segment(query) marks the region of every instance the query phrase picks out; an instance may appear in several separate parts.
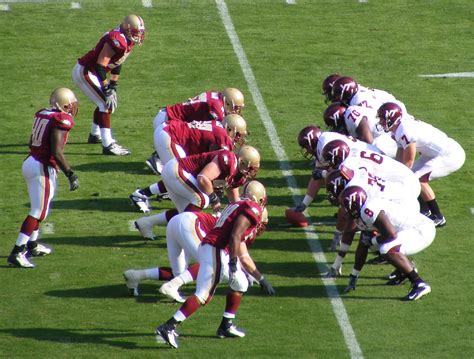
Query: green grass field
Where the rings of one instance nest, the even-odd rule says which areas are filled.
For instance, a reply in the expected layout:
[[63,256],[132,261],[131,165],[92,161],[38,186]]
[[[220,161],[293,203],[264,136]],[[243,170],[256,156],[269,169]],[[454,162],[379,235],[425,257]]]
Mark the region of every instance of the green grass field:
[[[473,264],[471,251],[473,223],[473,108],[474,78],[423,78],[418,75],[473,71],[474,53],[473,3],[469,0],[434,0],[302,1],[290,6],[283,0],[227,1],[231,18],[290,164],[278,162],[215,3],[209,0],[152,1],[153,8],[145,8],[139,0],[80,1],[81,9],[72,10],[70,2],[57,1],[9,3],[10,11],[1,11],[0,102],[1,209],[0,244],[0,358],[89,358],[216,357],[221,356],[303,358],[474,358]],[[289,165],[303,195],[310,173],[309,164],[301,158],[296,141],[297,132],[307,124],[321,124],[325,106],[319,85],[326,75],[333,72],[351,75],[364,85],[385,89],[403,101],[411,113],[439,128],[458,141],[466,151],[466,164],[457,172],[432,184],[449,224],[438,231],[433,245],[415,257],[419,271],[432,287],[432,293],[419,302],[403,303],[398,300],[410,287],[386,287],[383,277],[391,271],[388,266],[365,266],[356,291],[340,297],[324,285],[303,230],[287,227],[284,216],[285,208],[293,205],[293,197],[280,168]],[[275,297],[265,297],[256,286],[244,295],[236,323],[247,331],[246,339],[218,340],[214,336],[223,311],[226,287],[220,288],[213,301],[181,326],[180,348],[177,352],[155,343],[153,330],[180,307],[157,296],[158,282],[146,282],[141,285],[142,297],[129,298],[121,275],[125,269],[168,265],[163,228],[157,230],[160,240],[144,243],[138,232],[130,231],[129,222],[141,216],[128,204],[128,196],[135,188],[150,184],[156,179],[143,165],[152,150],[152,120],[160,107],[184,100],[207,89],[222,89],[230,86],[240,88],[246,96],[245,118],[251,131],[250,143],[259,149],[263,160],[259,178],[268,187],[270,226],[251,251],[260,268],[278,292]],[[34,112],[47,104],[52,89],[62,86],[69,87],[79,96],[80,110],[65,153],[79,177],[82,188],[70,194],[66,178],[59,174],[58,189],[49,217],[45,221],[55,233],[43,234],[41,239],[55,250],[51,256],[34,260],[38,267],[32,270],[10,269],[5,263],[30,204],[20,167],[25,156]],[[86,144],[93,106],[72,82],[71,72],[77,58],[94,46],[100,35],[114,26],[129,12],[143,16],[147,29],[144,45],[133,52],[122,69],[119,91],[119,107],[112,119],[115,138],[133,151],[131,157],[102,157],[100,146]],[[345,340],[333,305],[336,300],[344,306],[361,355],[349,350],[354,345]],[[332,222],[335,211],[321,193],[309,210],[314,222]],[[332,225],[315,225],[321,247],[326,249],[332,237]],[[336,288],[341,294],[354,260],[350,251],[343,268],[344,277],[336,279]],[[154,213],[171,204],[154,202]],[[334,253],[325,253],[327,261],[332,264]],[[193,292],[192,285],[184,289],[185,295]]]

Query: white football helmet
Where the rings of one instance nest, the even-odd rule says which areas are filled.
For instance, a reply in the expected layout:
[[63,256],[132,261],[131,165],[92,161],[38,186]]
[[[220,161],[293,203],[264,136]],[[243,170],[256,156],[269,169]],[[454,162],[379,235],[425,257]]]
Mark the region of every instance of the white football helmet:
[[237,114],[229,114],[222,119],[222,124],[230,138],[232,139],[235,145],[241,146],[245,143],[247,134],[246,123],[243,117]]
[[244,106],[244,97],[241,91],[235,88],[227,88],[222,92],[222,97],[224,104],[224,109],[225,115],[229,114],[234,113],[241,115],[242,109]]
[[66,88],[56,88],[52,93],[50,97],[50,106],[59,110],[72,116],[76,116],[78,111],[78,101],[74,93],[70,89]]
[[122,31],[128,39],[140,46],[143,42],[145,34],[145,27],[143,19],[139,16],[135,15],[127,15],[124,19],[120,27],[121,27]]

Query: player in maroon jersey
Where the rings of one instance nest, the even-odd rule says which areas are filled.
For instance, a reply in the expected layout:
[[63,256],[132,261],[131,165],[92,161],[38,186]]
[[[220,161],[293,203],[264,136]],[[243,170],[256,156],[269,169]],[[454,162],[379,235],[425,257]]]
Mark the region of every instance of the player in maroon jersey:
[[26,268],[33,268],[34,264],[29,261],[27,256],[43,256],[51,253],[51,249],[37,242],[40,224],[46,217],[49,211],[51,201],[55,192],[57,171],[58,167],[69,179],[70,192],[79,188],[78,178],[74,173],[64,155],[63,150],[68,138],[68,134],[74,125],[74,117],[77,113],[77,99],[73,92],[66,88],[57,88],[50,96],[50,108],[44,108],[35,113],[29,147],[30,151],[22,166],[22,171],[27,184],[31,205],[30,211],[23,223],[14,247],[6,261],[11,265]]
[[210,205],[215,212],[220,210],[220,195],[225,191],[230,202],[236,202],[239,198],[238,188],[248,181],[256,176],[260,165],[260,156],[257,150],[251,146],[245,145],[240,150],[237,155],[227,150],[221,150],[194,155],[179,159],[172,159],[165,165],[162,175],[162,180],[155,185],[159,195],[167,191],[176,208],[154,215],[140,218],[134,223],[145,239],[154,239],[152,228],[156,225],[165,226],[173,216],[184,211],[191,211],[198,212],[206,208]]
[[[242,110],[244,106],[244,97],[240,90],[233,88],[227,88],[222,92],[208,91],[189,99],[185,102],[165,107],[160,110],[153,121],[153,127],[155,134],[157,129],[165,123],[175,121],[191,122],[196,121],[209,121],[214,120],[222,123],[225,116],[233,114],[241,115]],[[156,174],[158,174],[160,165],[160,153],[156,151],[146,161],[147,166]],[[156,148],[156,139],[155,141],[155,150]]]
[[173,348],[178,348],[176,327],[198,310],[202,306],[210,302],[218,284],[228,278],[230,288],[226,298],[226,304],[222,320],[216,334],[219,338],[232,337],[245,337],[245,332],[235,326],[233,322],[243,294],[248,289],[248,280],[242,268],[258,280],[261,286],[270,296],[276,293],[271,285],[258,270],[248,251],[248,247],[252,244],[255,236],[248,239],[244,236],[250,230],[257,227],[261,220],[262,212],[266,205],[267,198],[264,186],[259,181],[251,181],[244,188],[243,199],[228,205],[212,230],[208,233],[199,246],[198,253],[200,267],[198,273],[195,293],[186,299],[185,303],[181,307],[168,321],[156,328],[156,338],[158,342],[168,344]]
[[142,18],[136,15],[127,15],[121,25],[104,34],[95,47],[79,59],[73,70],[73,80],[86,96],[97,105],[93,115],[93,122],[87,143],[102,143],[104,155],[117,155],[121,156],[130,154],[130,151],[119,145],[112,136],[111,125],[111,115],[117,107],[117,86],[122,66],[136,44],[141,45],[144,39],[145,27]]
[[[227,115],[224,120],[224,128],[218,121],[194,121],[189,123],[181,121],[170,121],[156,129],[154,135],[155,148],[161,160],[161,167],[165,165],[170,159],[177,158],[182,158],[186,156],[222,149],[233,150],[234,144],[241,145],[245,141],[246,131],[246,124],[244,119],[238,115]],[[160,193],[156,183],[147,187],[134,191],[129,197],[133,205],[139,210],[144,213],[149,213],[149,197]],[[238,116],[237,121],[235,116]],[[161,174],[162,168],[159,171]]]

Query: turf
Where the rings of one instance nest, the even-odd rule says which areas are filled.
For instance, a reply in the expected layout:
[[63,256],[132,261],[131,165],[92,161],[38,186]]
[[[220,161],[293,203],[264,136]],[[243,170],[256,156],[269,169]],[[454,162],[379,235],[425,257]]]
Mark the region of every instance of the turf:
[[[0,138],[1,170],[0,284],[0,357],[11,358],[195,357],[234,355],[245,357],[345,358],[351,357],[303,231],[285,226],[284,209],[294,203],[292,198],[215,5],[214,1],[153,1],[153,8],[144,8],[140,1],[81,1],[81,10],[72,10],[69,2],[10,3],[10,12],[0,12],[2,28],[0,66]],[[383,277],[391,270],[386,266],[367,266],[362,274],[356,291],[341,297],[364,358],[473,358],[472,329],[474,322],[471,245],[473,196],[472,127],[474,82],[473,78],[423,78],[418,75],[472,71],[474,40],[471,23],[474,6],[470,0],[437,1],[371,0],[366,3],[352,1],[297,1],[295,6],[282,1],[227,1],[231,17],[302,193],[310,173],[310,165],[300,157],[296,141],[297,132],[307,124],[322,124],[323,99],[319,85],[327,74],[335,72],[351,75],[364,85],[387,90],[403,101],[412,114],[436,126],[458,141],[466,151],[467,161],[459,171],[432,184],[449,224],[438,231],[433,245],[414,258],[423,277],[431,284],[433,292],[418,303],[401,303],[398,299],[408,291],[408,286],[385,287]],[[173,351],[154,342],[153,328],[171,316],[179,307],[158,297],[156,282],[144,282],[139,299],[129,297],[121,276],[125,269],[168,265],[162,229],[158,229],[159,241],[144,243],[137,232],[130,231],[129,221],[141,216],[128,204],[128,195],[137,187],[151,184],[155,179],[143,165],[152,150],[151,122],[160,107],[179,102],[208,89],[222,89],[229,86],[240,88],[246,96],[245,118],[251,131],[250,141],[262,154],[262,168],[258,176],[269,192],[270,228],[250,252],[278,293],[270,299],[254,287],[244,296],[236,323],[248,332],[245,340],[219,340],[214,337],[223,310],[225,287],[219,290],[214,300],[180,327],[180,350]],[[47,104],[51,90],[60,86],[71,87],[79,97],[80,109],[65,152],[80,180],[81,190],[69,194],[65,177],[59,174],[57,194],[46,222],[54,227],[54,233],[41,236],[54,250],[53,256],[36,259],[37,268],[30,270],[7,268],[6,259],[30,205],[21,172],[34,112]],[[76,59],[95,44],[101,34],[116,25],[126,13],[141,14],[148,28],[144,44],[129,56],[121,74],[118,109],[112,118],[115,137],[133,152],[131,156],[120,158],[101,156],[100,146],[86,144],[93,106],[72,83],[71,72]],[[330,207],[322,192],[309,210],[314,222],[331,221],[336,208]],[[333,226],[317,225],[315,230],[324,249],[330,243]],[[342,270],[348,275],[354,259],[350,252]],[[154,212],[170,206],[168,202],[153,202]],[[340,292],[347,282],[345,276],[335,281]],[[335,254],[325,254],[330,263]],[[184,293],[192,294],[192,285]]]

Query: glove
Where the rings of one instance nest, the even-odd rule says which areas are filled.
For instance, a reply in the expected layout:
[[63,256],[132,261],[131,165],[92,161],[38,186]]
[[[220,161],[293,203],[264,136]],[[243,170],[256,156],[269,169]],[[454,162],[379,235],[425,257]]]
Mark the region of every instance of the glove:
[[302,202],[295,207],[295,211],[300,212],[302,212],[308,207],[303,203]]
[[377,244],[376,239],[376,237],[373,231],[362,231],[361,234],[360,240],[362,244],[369,248],[374,245]]
[[78,189],[79,187],[79,183],[78,176],[72,171],[70,171],[66,173],[66,177],[68,178],[69,184],[69,189],[70,191],[74,191]]
[[344,290],[344,294],[345,294],[351,291],[356,289],[357,279],[358,281],[358,276],[357,276],[350,274],[349,278],[349,282],[345,289]]
[[312,173],[312,177],[314,180],[318,180],[326,178],[327,172],[327,170],[319,169],[315,169]]
[[234,288],[237,281],[237,276],[235,275],[237,271],[237,266],[238,258],[236,257],[233,258],[231,258],[229,262],[229,284],[232,289],[233,286]]
[[221,207],[220,200],[219,196],[215,193],[217,192],[212,192],[209,196],[210,205],[211,205],[214,212],[219,212]]
[[265,291],[268,295],[274,295],[275,293],[275,291],[271,284],[262,276],[259,282],[261,289]]
[[104,94],[106,98],[106,107],[113,113],[117,107],[118,106],[118,102],[116,90],[117,86],[116,82],[112,81],[111,81],[109,85],[107,85],[104,89]]

